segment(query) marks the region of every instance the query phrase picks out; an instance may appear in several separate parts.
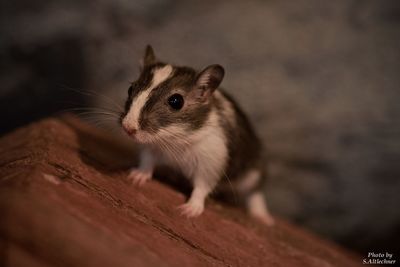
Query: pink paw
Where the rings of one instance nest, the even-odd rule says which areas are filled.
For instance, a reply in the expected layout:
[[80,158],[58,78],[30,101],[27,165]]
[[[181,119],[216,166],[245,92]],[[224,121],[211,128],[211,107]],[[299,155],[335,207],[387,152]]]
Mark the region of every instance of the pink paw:
[[263,223],[268,226],[273,226],[275,223],[275,219],[274,221],[273,217],[268,214],[264,214],[262,215],[254,215],[254,217]]
[[199,216],[204,210],[204,204],[200,203],[190,202],[188,202],[178,207],[181,211],[181,214],[186,217],[191,218]]
[[141,186],[151,179],[152,178],[152,174],[149,172],[138,169],[132,169],[128,176],[128,180],[129,180],[135,185]]

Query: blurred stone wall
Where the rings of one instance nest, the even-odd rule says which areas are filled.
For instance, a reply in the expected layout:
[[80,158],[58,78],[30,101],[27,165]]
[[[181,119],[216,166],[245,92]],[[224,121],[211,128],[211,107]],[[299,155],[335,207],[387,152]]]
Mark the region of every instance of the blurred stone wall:
[[267,195],[272,211],[353,248],[365,251],[373,249],[398,249],[398,238],[400,231],[400,130],[400,89],[400,1],[174,1],[170,0],[134,1],[125,0],[69,1],[32,1],[20,0],[16,2],[1,3],[0,14],[0,84],[2,133],[35,119],[72,107],[92,105],[110,108],[101,97],[77,94],[67,88],[90,90],[109,96],[121,104],[126,96],[127,89],[138,73],[138,63],[146,44],[152,44],[161,59],[180,65],[188,65],[199,68],[215,63],[221,64],[227,69],[223,85],[241,104],[248,113],[268,149],[270,180]]

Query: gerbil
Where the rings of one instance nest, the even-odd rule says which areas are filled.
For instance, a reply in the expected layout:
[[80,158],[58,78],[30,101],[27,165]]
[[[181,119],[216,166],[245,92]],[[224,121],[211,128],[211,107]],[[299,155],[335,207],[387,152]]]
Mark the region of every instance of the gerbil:
[[264,176],[261,159],[261,144],[245,115],[234,100],[219,88],[221,82],[224,76],[224,69],[219,65],[210,65],[200,72],[188,67],[179,67],[157,61],[151,46],[147,46],[139,78],[132,84],[128,91],[128,98],[125,105],[125,111],[121,116],[121,124],[126,133],[137,142],[143,145],[139,166],[131,170],[129,177],[135,183],[140,185],[151,179],[155,165],[159,163],[165,163],[180,170],[191,182],[193,189],[189,200],[180,207],[183,214],[189,217],[199,216],[203,211],[206,197],[216,189],[233,188],[244,201],[250,214],[260,219],[268,225],[273,224],[273,219],[268,211],[262,191]]

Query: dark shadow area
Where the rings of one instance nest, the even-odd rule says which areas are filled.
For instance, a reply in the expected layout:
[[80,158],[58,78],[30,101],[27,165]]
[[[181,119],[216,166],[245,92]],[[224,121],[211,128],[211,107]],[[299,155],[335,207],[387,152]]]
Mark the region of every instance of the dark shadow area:
[[[138,166],[138,154],[139,148],[132,144],[127,145],[126,140],[118,140],[118,137],[112,135],[104,131],[100,131],[92,126],[86,125],[70,115],[65,115],[61,117],[64,123],[73,128],[77,136],[79,144],[79,154],[82,161],[86,164],[94,168],[100,172],[111,177],[116,174],[122,174],[122,177],[126,177],[125,182],[130,186],[134,186],[127,178],[130,169]],[[190,195],[192,188],[190,183],[183,175],[167,166],[157,166],[154,175],[155,179],[188,196]]]

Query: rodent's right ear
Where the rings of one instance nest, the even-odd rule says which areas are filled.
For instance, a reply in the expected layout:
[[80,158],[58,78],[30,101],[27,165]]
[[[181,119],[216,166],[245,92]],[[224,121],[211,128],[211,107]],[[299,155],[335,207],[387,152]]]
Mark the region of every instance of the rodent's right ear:
[[141,69],[142,69],[147,66],[154,64],[157,61],[155,55],[153,48],[149,45],[146,46],[145,54],[143,58],[140,63],[141,63],[140,65]]
[[225,72],[223,67],[217,64],[215,64],[207,67],[197,75],[196,82],[196,97],[201,100],[204,101],[218,88],[223,79],[224,75]]

